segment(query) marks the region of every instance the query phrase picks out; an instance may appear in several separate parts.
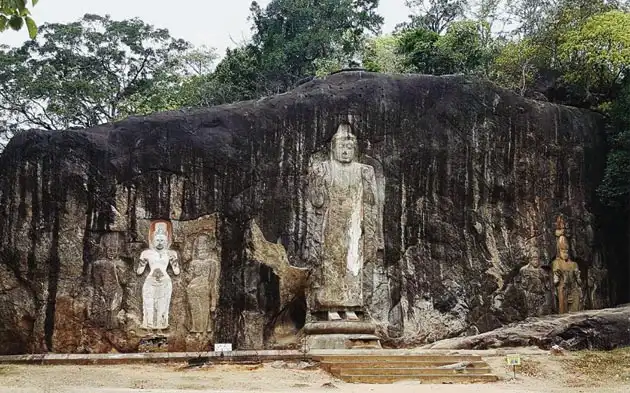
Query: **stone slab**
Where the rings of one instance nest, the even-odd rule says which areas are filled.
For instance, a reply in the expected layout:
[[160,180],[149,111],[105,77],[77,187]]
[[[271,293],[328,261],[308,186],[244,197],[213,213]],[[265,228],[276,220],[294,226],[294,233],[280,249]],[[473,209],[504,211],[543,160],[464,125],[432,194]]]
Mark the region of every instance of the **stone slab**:
[[344,349],[377,349],[381,348],[380,342],[377,336],[366,334],[315,334],[306,336],[306,344],[309,349],[339,350]]
[[375,384],[389,384],[404,381],[417,381],[422,384],[442,384],[465,383],[489,383],[498,381],[498,376],[491,374],[485,374],[477,375],[471,374],[437,375],[430,375],[389,375],[359,375],[347,376],[342,378],[345,382],[352,383]]
[[142,353],[88,354],[58,354],[12,355],[0,356],[0,364],[33,364],[56,365],[68,364],[93,365],[104,365],[113,364],[186,362],[198,358],[206,358],[210,361],[219,362],[225,362],[266,361],[304,359],[309,357],[302,352],[293,350],[264,350],[260,351],[204,352],[178,352]]
[[376,327],[375,324],[366,322],[331,321],[324,322],[315,322],[306,324],[303,329],[303,333],[311,335],[316,334],[366,334],[371,335],[375,334]]

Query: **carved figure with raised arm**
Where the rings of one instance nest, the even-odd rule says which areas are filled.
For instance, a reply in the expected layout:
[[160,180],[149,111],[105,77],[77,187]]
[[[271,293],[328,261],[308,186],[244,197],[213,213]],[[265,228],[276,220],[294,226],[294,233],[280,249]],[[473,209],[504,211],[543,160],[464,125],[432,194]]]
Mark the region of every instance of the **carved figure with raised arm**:
[[196,333],[204,333],[212,331],[212,326],[211,315],[216,309],[218,301],[219,283],[219,276],[220,262],[217,253],[215,241],[206,234],[201,234],[196,237],[193,242],[193,258],[190,264],[189,271],[191,278],[186,288],[186,293],[190,316],[190,331]]
[[308,182],[309,186],[308,195],[309,207],[311,214],[309,221],[311,242],[310,256],[316,266],[316,270],[310,296],[311,310],[317,312],[326,312],[328,320],[341,320],[340,311],[346,320],[357,320],[356,311],[361,311],[363,307],[362,278],[364,262],[374,258],[378,242],[377,236],[378,230],[377,188],[374,167],[357,161],[358,152],[357,139],[351,131],[350,124],[341,124],[332,139],[329,159],[311,163]]
[[149,272],[142,287],[143,307],[143,318],[142,327],[146,329],[166,329],[169,325],[169,313],[172,291],[172,281],[167,272],[168,265],[172,267],[173,274],[180,275],[180,270],[177,253],[170,249],[172,238],[172,230],[171,223],[167,221],[156,221],[151,224],[149,239],[150,248],[141,252],[140,261],[136,273],[139,275],[143,274],[148,264]]
[[580,271],[576,262],[570,260],[569,251],[569,243],[565,233],[566,227],[562,217],[558,216],[556,223],[556,229],[555,234],[557,238],[557,253],[556,257],[552,263],[553,281],[555,286],[555,292],[557,308],[558,313],[562,314],[568,312],[579,311],[581,308],[582,296],[582,283]]

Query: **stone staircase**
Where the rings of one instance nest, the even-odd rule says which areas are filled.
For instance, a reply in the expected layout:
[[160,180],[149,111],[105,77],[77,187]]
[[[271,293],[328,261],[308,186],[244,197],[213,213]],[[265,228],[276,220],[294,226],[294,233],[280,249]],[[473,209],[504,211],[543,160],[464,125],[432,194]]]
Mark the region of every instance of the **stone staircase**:
[[392,355],[332,355],[314,355],[313,360],[319,361],[322,368],[341,380],[351,383],[368,383],[372,384],[385,383],[391,383],[399,381],[418,381],[422,383],[463,383],[494,382],[498,380],[497,376],[492,373],[488,365],[480,356],[470,355],[406,355],[402,354]]

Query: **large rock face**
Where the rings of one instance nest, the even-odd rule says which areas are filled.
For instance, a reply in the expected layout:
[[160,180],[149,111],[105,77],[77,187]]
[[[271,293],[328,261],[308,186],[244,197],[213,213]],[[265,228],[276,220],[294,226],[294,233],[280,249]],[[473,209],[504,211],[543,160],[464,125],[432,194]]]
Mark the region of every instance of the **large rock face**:
[[626,305],[621,307],[577,312],[568,314],[529,318],[523,322],[516,323],[488,332],[477,335],[447,339],[423,346],[428,349],[486,349],[506,347],[516,347],[537,346],[543,349],[549,349],[556,345],[567,350],[609,350],[617,348],[630,346],[630,307]]
[[[384,342],[406,345],[486,331],[529,316],[549,312],[543,279],[528,285],[522,281],[538,275],[536,268],[521,269],[538,255],[545,266],[556,256],[555,219],[561,214],[567,223],[571,251],[581,270],[586,294],[596,286],[587,279],[590,265],[607,258],[594,195],[605,157],[601,119],[590,112],[524,99],[489,84],[457,77],[389,76],[359,72],[346,72],[304,84],[292,92],[270,98],[207,109],[154,114],[82,131],[26,132],[15,137],[0,157],[0,353],[137,351],[151,334],[143,326],[143,290],[150,271],[138,269],[154,220],[168,220],[172,265],[154,281],[153,296],[170,293],[167,345],[168,350],[203,350],[214,342],[229,343],[240,349],[296,346],[306,315],[305,285],[312,262],[306,254],[310,240],[307,195],[309,166],[319,157],[327,157],[330,142],[340,123],[349,122],[358,141],[359,162],[373,168],[382,204],[376,235],[380,240],[363,269],[363,301]],[[606,293],[606,271],[598,263],[598,293]],[[529,299],[539,289],[543,300]],[[585,307],[596,303],[585,296]],[[598,295],[599,306],[607,303]]]

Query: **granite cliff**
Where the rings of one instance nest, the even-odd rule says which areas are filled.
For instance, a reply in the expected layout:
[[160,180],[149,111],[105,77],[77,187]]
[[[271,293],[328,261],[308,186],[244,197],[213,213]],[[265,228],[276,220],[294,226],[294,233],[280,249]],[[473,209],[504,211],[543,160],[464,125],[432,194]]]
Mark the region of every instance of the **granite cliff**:
[[[173,274],[167,347],[171,351],[206,349],[213,342],[230,342],[240,349],[297,347],[305,316],[304,280],[310,263],[303,253],[308,240],[305,199],[306,175],[313,156],[327,154],[331,138],[340,123],[349,123],[357,137],[360,160],[374,168],[383,190],[382,245],[363,274],[364,302],[385,344],[402,346],[488,331],[533,315],[554,311],[543,294],[538,308],[532,306],[520,271],[533,259],[540,259],[543,271],[556,256],[555,219],[561,215],[567,223],[571,254],[580,267],[584,285],[583,308],[609,305],[623,281],[609,282],[623,256],[615,253],[619,243],[596,201],[595,190],[602,176],[606,150],[603,119],[592,112],[525,99],[486,82],[456,76],[384,75],[349,71],[308,82],[288,93],[258,100],[204,109],[175,111],[128,119],[87,130],[50,132],[33,130],[16,135],[0,158],[0,353],[138,351],[146,334],[141,328],[143,276],[135,271],[141,251],[145,249],[151,220],[169,220],[173,227],[173,249],[179,256],[180,275]],[[198,231],[206,233],[203,262],[193,269]],[[213,271],[212,285],[195,284],[195,269]],[[192,306],[194,293],[209,293],[213,300]],[[211,309],[210,323],[195,317],[202,308]],[[600,270],[598,285],[588,278],[595,265]]]

